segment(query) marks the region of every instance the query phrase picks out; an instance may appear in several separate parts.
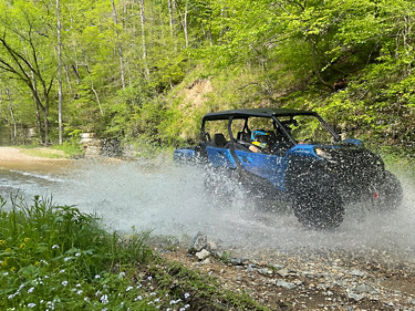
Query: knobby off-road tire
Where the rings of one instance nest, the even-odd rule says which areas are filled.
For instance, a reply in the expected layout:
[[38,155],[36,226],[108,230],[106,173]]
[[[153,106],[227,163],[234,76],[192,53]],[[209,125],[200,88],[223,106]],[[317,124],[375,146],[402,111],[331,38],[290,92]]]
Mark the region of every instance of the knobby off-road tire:
[[317,185],[307,184],[297,188],[293,195],[293,205],[294,213],[297,218],[305,227],[315,229],[333,229],[339,226],[343,222],[344,212],[344,205],[340,196],[333,181],[332,183],[328,177],[326,181],[322,177]]
[[385,171],[385,176],[383,180],[377,182],[375,186],[375,190],[379,192],[379,198],[373,200],[374,205],[378,210],[383,211],[394,210],[398,208],[402,204],[403,196],[403,190],[400,182],[394,174],[389,171]]
[[338,227],[343,222],[344,208],[341,199],[330,195],[325,197],[313,195],[313,199],[311,200],[299,198],[295,199],[294,204],[294,213],[301,224],[308,228],[315,229],[333,229]]

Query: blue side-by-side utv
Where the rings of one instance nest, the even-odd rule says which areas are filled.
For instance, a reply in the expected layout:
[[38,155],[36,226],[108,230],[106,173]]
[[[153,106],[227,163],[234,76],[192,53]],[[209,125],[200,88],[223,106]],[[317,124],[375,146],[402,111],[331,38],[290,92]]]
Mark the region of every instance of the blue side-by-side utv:
[[383,210],[396,208],[402,202],[402,188],[398,179],[390,172],[386,170],[381,157],[366,149],[361,141],[356,139],[342,139],[317,113],[310,111],[300,111],[285,109],[246,109],[224,111],[206,114],[203,118],[201,126],[201,142],[196,146],[178,149],[174,152],[174,159],[179,162],[206,164],[221,172],[228,172],[227,176],[233,178],[255,197],[261,199],[285,201],[290,202],[299,221],[307,227],[323,229],[335,228],[343,222],[344,208],[347,203],[360,201],[371,202],[371,205]]

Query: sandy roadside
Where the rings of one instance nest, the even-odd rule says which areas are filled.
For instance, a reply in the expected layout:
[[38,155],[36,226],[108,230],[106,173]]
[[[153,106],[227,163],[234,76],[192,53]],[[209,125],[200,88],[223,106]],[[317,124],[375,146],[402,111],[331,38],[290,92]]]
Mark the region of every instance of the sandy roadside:
[[[0,147],[0,169],[12,169],[29,171],[38,172],[58,172],[73,165],[74,161],[70,159],[62,158],[53,159],[49,158],[29,155],[24,153],[21,149],[14,147]],[[48,148],[43,148],[46,150]]]

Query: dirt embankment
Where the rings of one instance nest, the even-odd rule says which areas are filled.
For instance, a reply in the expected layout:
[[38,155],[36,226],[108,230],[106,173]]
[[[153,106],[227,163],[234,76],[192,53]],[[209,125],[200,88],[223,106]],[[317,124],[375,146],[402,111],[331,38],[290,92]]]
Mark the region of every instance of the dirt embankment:
[[[73,160],[65,158],[54,158],[46,157],[47,154],[58,157],[63,155],[60,151],[46,148],[27,149],[35,154],[30,154],[27,150],[13,147],[0,147],[0,168],[7,169],[13,169],[40,172],[57,172],[69,166],[73,163]],[[39,156],[35,153],[42,155],[46,156]]]

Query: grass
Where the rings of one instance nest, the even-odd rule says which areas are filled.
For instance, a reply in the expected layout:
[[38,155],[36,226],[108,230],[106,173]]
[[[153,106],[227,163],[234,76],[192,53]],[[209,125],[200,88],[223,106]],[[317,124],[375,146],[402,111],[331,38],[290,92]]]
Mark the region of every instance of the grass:
[[71,158],[82,155],[83,152],[78,144],[69,141],[65,141],[62,145],[53,145],[49,147],[46,147],[38,145],[22,145],[16,146],[22,150],[22,152],[28,155],[36,157],[41,157],[53,159],[66,158]]
[[120,235],[115,232],[110,233],[103,229],[99,219],[92,215],[84,214],[74,207],[68,206],[55,206],[49,201],[35,197],[30,205],[22,201],[12,201],[10,207],[0,196],[0,310],[80,310],[182,310],[268,310],[245,295],[236,294],[221,288],[215,279],[188,270],[180,264],[167,262],[156,255],[144,244],[148,235],[134,232],[128,235]]
[[407,177],[411,179],[415,179],[415,158],[413,155],[413,150],[405,150],[399,147],[383,146],[384,147],[372,148],[375,152],[381,155],[384,161],[386,169],[390,170],[402,176]]
[[66,157],[74,157],[83,155],[83,152],[79,144],[70,141],[66,141],[61,145],[53,145],[52,147],[53,149],[63,151]]

